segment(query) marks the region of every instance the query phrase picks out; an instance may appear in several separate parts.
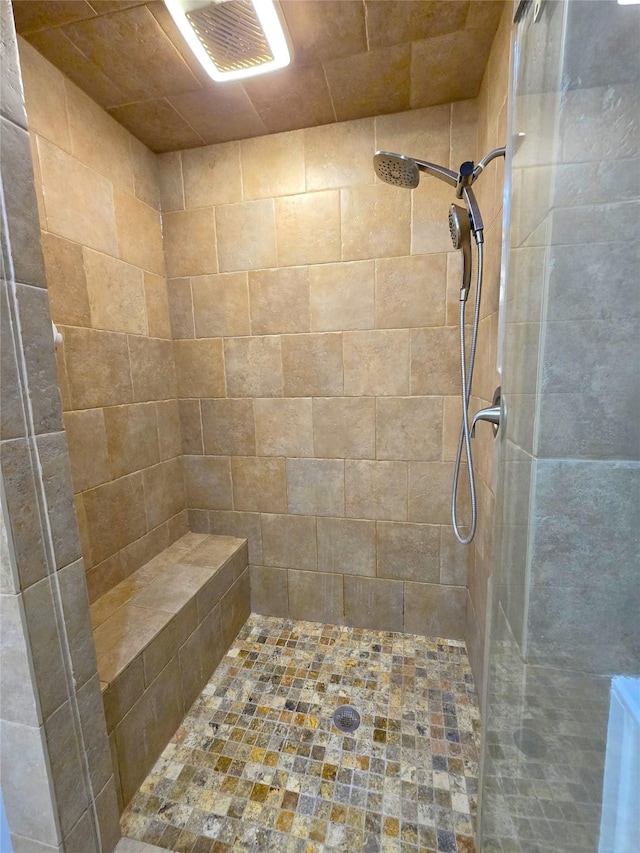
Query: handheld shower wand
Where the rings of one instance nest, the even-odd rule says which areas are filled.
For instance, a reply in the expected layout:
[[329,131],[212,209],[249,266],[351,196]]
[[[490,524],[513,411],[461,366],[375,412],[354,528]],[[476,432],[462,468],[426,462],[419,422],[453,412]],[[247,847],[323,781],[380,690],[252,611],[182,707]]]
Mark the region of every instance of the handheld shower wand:
[[[466,209],[452,203],[449,212],[449,228],[454,249],[462,251],[462,275],[461,279],[459,325],[460,331],[460,362],[462,417],[454,471],[451,507],[451,516],[454,533],[460,544],[469,544],[474,538],[477,521],[477,503],[468,412],[472,383],[478,333],[483,272],[483,258],[484,228],[481,214],[472,186],[489,162],[499,156],[505,156],[505,147],[490,151],[475,167],[472,161],[463,162],[457,174],[442,166],[391,152],[378,151],[374,156],[374,166],[379,179],[393,185],[413,189],[418,186],[421,172],[440,179],[455,188],[456,197],[465,201]],[[463,451],[467,462],[470,494],[471,516],[468,535],[462,536],[458,520],[457,499]],[[471,233],[475,240],[478,258],[473,322],[468,361],[466,354],[465,323],[465,308],[471,287],[472,267]]]

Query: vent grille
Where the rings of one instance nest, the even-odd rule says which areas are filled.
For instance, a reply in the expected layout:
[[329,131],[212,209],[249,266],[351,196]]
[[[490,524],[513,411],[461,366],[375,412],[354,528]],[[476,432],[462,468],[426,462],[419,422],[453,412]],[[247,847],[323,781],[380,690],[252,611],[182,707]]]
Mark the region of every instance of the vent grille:
[[228,0],[188,12],[186,16],[207,53],[218,69],[223,72],[235,71],[255,67],[272,61],[274,57],[257,16],[251,0]]

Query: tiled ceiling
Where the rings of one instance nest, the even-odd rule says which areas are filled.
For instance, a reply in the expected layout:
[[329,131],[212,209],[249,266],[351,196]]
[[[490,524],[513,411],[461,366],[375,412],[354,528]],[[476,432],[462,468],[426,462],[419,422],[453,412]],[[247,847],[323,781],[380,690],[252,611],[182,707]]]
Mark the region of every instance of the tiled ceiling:
[[136,2],[115,0],[13,0],[17,31],[132,133],[157,152],[186,148],[434,105],[476,96],[505,0],[280,0],[295,51],[290,68],[244,82],[214,83],[199,66],[173,22],[163,2]]

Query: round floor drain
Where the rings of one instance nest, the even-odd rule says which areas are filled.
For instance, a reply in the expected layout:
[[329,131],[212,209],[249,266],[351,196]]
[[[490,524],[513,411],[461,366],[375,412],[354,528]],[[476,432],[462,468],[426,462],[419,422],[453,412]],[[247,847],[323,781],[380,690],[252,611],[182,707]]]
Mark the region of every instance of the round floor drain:
[[515,743],[519,750],[526,756],[530,758],[542,758],[545,754],[547,750],[544,738],[534,730],[526,726],[518,729],[514,732],[513,737]]
[[353,732],[359,728],[361,720],[360,715],[356,709],[348,705],[342,705],[335,710],[333,717],[334,726],[343,732]]

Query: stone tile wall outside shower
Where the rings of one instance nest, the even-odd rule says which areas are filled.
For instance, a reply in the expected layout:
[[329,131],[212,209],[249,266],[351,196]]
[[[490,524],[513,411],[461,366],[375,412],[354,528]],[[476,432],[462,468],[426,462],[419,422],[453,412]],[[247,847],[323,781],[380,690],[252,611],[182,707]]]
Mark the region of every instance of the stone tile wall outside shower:
[[88,588],[93,601],[187,530],[176,383],[173,362],[155,156],[22,39],[20,45],[52,318],[63,334],[64,345],[58,350],[58,370]]
[[457,256],[452,254],[446,219],[452,193],[431,179],[413,193],[379,182],[370,161],[375,149],[397,150],[456,167],[476,151],[476,103],[462,103],[159,155],[169,297],[182,428],[187,502],[192,529],[245,536],[249,539],[254,610],[269,614],[455,637],[464,636],[468,552],[455,546],[449,523],[450,491],[458,423]]

